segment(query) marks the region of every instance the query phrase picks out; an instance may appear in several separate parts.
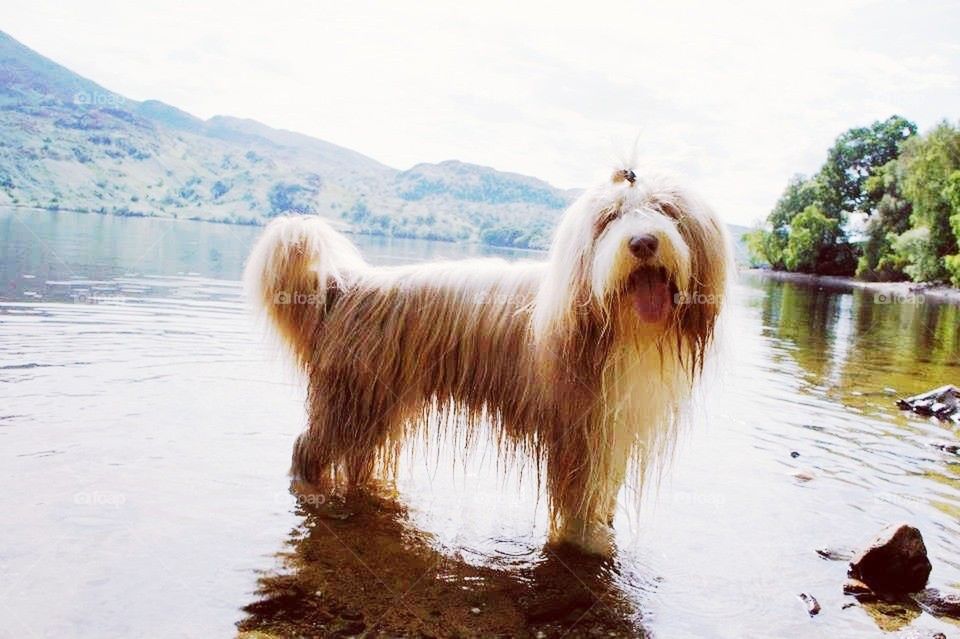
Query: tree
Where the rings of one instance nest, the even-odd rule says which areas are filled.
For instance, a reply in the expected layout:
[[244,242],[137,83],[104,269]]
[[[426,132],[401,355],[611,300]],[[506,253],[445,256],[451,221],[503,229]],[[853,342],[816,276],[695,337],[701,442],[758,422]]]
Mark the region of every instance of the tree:
[[796,216],[809,206],[816,204],[818,196],[817,183],[798,173],[790,179],[786,188],[767,218],[769,229],[757,228],[745,235],[745,240],[752,260],[756,263],[769,264],[774,270],[783,270],[787,268],[784,262],[784,253],[790,232],[790,224]]
[[957,228],[951,224],[952,218],[960,212],[955,194],[953,174],[960,169],[960,130],[946,122],[942,122],[921,138],[915,138],[904,145],[903,158],[905,169],[903,192],[912,204],[911,222],[913,229],[926,229],[926,242],[918,243],[916,233],[898,244],[903,250],[897,252],[913,267],[906,270],[915,281],[935,281],[947,279],[956,274],[953,270],[957,260],[945,258],[959,254]]
[[751,262],[755,266],[768,265],[775,270],[785,270],[786,267],[783,260],[783,252],[786,247],[788,236],[788,230],[775,230],[771,231],[760,227],[747,232],[743,237],[747,247]]
[[[794,175],[767,219],[767,228],[752,231],[746,239],[753,261],[766,261],[775,269],[799,270],[824,274],[851,275],[858,269],[857,246],[847,240],[845,225],[850,214],[856,212],[871,214],[878,208],[886,192],[882,184],[868,184],[885,166],[898,157],[902,143],[916,134],[916,124],[895,115],[869,126],[850,129],[837,138],[819,172],[810,179]],[[882,258],[892,254],[890,234],[904,231],[899,223],[902,212],[899,199],[888,199],[884,206],[888,215],[882,220],[868,224],[867,256],[859,270],[866,276],[873,276]],[[828,224],[823,220],[835,220],[836,224]]]
[[[944,195],[950,206],[953,212],[950,218],[950,223],[954,234],[955,240],[960,246],[960,170],[951,172],[947,185],[944,190]],[[960,254],[953,254],[944,256],[944,263],[951,277],[951,283],[955,286],[960,287]]]
[[904,262],[904,270],[913,281],[933,281],[942,278],[943,267],[936,255],[929,250],[931,244],[930,229],[925,226],[912,228],[896,237],[893,244],[895,253]]
[[866,224],[865,231],[866,239],[862,247],[862,254],[859,258],[856,273],[858,278],[874,281],[896,281],[909,278],[904,270],[907,262],[896,255],[893,247],[896,237],[910,228],[910,218],[912,206],[902,193],[903,165],[899,160],[891,160],[866,180],[864,187],[868,199],[876,204]]
[[810,206],[819,203],[819,186],[814,179],[809,179],[800,174],[796,174],[790,180],[786,188],[767,218],[775,230],[783,229],[789,226],[794,217]]
[[840,224],[838,220],[830,218],[816,205],[810,205],[792,220],[789,237],[783,253],[783,260],[787,270],[814,273],[824,272],[823,266],[833,261],[833,255],[840,234]]
[[855,212],[869,213],[875,204],[864,187],[866,182],[876,170],[898,157],[901,143],[915,135],[917,128],[915,124],[898,115],[894,115],[883,121],[876,121],[869,127],[853,128],[839,136],[828,152],[827,160],[816,177],[820,190],[820,200],[823,211],[827,216],[844,221],[848,213]]

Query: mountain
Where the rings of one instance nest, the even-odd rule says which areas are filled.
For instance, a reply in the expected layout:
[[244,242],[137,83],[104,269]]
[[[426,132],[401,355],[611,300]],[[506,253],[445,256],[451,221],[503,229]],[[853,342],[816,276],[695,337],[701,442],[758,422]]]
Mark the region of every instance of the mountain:
[[534,247],[544,246],[554,223],[575,194],[529,177],[455,161],[419,165],[402,172],[354,151],[298,133],[272,128],[256,121],[220,115],[204,120],[158,100],[132,101],[62,67],[0,32],[0,204],[139,216],[159,216],[254,224],[286,212],[314,212],[329,218],[346,230],[386,235]]
[[354,151],[310,136],[275,128],[247,119],[219,115],[205,120],[157,100],[132,101],[78,75],[0,32],[0,204],[134,216],[160,216],[259,225],[270,217],[289,212],[313,212],[328,218],[344,231],[454,241],[474,241],[503,246],[545,248],[558,217],[577,194],[535,178],[451,160],[400,171]]

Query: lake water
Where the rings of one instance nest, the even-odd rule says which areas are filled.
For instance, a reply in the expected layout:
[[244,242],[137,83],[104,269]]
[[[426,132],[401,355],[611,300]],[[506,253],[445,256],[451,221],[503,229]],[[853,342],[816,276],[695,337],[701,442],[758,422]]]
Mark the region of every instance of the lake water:
[[[243,259],[259,229],[186,222],[2,209],[0,244],[0,637],[285,636],[347,636],[370,630],[370,636],[629,636],[646,632],[659,637],[875,637],[889,631],[929,629],[959,635],[958,625],[908,606],[859,605],[841,593],[847,562],[821,559],[816,548],[856,548],[887,523],[906,520],[921,528],[933,563],[931,586],[960,586],[960,457],[934,445],[958,440],[956,428],[899,411],[893,400],[946,383],[960,383],[960,308],[928,302],[877,303],[870,292],[822,289],[743,276],[734,293],[726,354],[659,492],[636,513],[617,515],[617,559],[606,564],[544,549],[545,512],[529,477],[500,477],[494,457],[482,449],[455,465],[445,452],[410,452],[401,472],[400,502],[313,505],[293,499],[286,474],[292,442],[304,423],[303,386],[246,315],[238,281]],[[495,253],[478,247],[356,237],[368,260],[381,264]],[[799,593],[815,595],[823,612],[810,618]]]

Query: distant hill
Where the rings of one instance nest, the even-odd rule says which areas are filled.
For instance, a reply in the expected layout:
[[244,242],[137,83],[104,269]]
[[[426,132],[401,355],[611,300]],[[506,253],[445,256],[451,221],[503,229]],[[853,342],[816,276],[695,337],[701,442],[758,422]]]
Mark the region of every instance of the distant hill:
[[203,120],[158,100],[132,101],[62,67],[0,32],[0,204],[137,216],[160,216],[257,225],[273,216],[289,212],[314,212],[353,232],[454,241],[478,241],[493,245],[544,248],[557,219],[576,194],[534,178],[452,160],[399,171],[354,151],[298,133],[272,128],[256,121],[223,116]]

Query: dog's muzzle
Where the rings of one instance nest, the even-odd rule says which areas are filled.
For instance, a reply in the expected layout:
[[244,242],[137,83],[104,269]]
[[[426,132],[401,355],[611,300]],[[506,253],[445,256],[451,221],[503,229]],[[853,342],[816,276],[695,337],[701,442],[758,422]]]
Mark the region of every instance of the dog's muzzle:
[[668,270],[664,267],[655,265],[655,260],[660,241],[655,234],[645,233],[632,236],[628,242],[628,247],[633,256],[642,264],[632,272],[627,283],[627,289],[632,305],[640,320],[647,323],[657,323],[663,321],[672,310],[677,287]]

